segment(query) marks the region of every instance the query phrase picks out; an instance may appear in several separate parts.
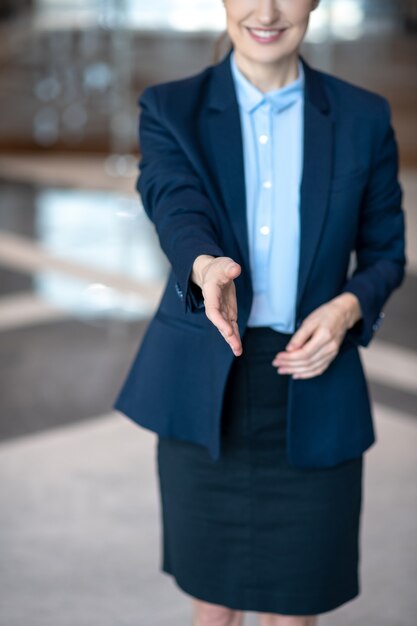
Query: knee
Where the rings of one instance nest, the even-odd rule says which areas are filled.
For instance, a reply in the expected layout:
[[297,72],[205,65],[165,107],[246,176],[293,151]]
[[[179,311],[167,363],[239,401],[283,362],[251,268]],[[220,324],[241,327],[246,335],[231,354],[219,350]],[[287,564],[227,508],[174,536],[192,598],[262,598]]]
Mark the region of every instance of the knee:
[[219,605],[213,604],[199,600],[193,599],[193,626],[240,626],[242,621],[242,612],[238,611]]

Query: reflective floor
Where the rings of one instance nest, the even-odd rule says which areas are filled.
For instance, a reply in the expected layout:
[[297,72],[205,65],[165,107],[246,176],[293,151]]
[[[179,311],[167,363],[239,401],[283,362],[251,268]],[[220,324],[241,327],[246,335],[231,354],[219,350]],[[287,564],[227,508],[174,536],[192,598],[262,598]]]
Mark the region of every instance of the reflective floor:
[[[154,228],[144,212],[137,198],[128,197],[116,192],[50,188],[24,188],[5,182],[0,191],[0,199],[4,207],[0,216],[0,239],[2,246],[1,259],[12,268],[17,266],[33,275],[32,284],[34,295],[75,315],[92,317],[109,315],[113,317],[139,319],[151,315],[167,274],[168,264],[159,247]],[[3,285],[1,291],[11,287]]]

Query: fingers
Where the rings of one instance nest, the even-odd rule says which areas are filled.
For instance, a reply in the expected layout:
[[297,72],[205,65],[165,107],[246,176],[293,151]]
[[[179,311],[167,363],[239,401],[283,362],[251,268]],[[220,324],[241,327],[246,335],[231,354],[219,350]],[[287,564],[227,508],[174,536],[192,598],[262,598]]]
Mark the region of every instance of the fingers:
[[298,338],[301,336],[307,337],[310,333],[310,339],[301,347],[297,349],[293,348],[293,352],[284,351],[277,353],[271,364],[279,369],[276,371],[280,374],[291,374],[295,378],[307,378],[321,373],[325,370],[336,355],[338,351],[339,344],[332,336],[328,328],[316,327],[311,336],[311,330],[298,333]]
[[325,338],[322,337],[320,332],[315,328],[313,329],[306,324],[306,327],[301,327],[293,336],[288,343],[284,351],[278,352],[272,363],[274,364],[292,364],[305,363],[315,355],[326,343]]
[[204,287],[204,298],[206,315],[217,328],[222,336],[231,348],[235,356],[239,356],[243,350],[237,320],[237,308],[236,291],[233,278],[240,274],[241,269],[239,265],[233,262],[227,262],[220,272],[219,271],[215,280],[208,280]]
[[223,284],[227,284],[230,280],[234,280],[241,272],[241,266],[233,261],[220,268],[221,272],[218,278]]
[[317,324],[306,319],[303,323],[293,335],[290,340],[285,349],[290,352],[295,350],[302,348],[307,341],[313,334],[317,329]]
[[243,350],[239,332],[238,331],[228,338],[224,337],[226,341],[229,345],[232,351],[235,356],[239,356],[242,354]]
[[231,348],[235,356],[239,356],[242,354],[243,350],[238,325],[236,320],[231,321],[232,333],[225,336],[222,332],[222,335]]
[[225,318],[220,309],[216,307],[206,307],[206,313],[211,322],[216,326],[222,336],[231,348],[235,356],[239,356],[243,350],[238,326],[236,316],[231,318]]
[[277,374],[290,374],[294,378],[309,378],[323,373],[334,358],[336,354],[330,353],[332,354],[325,354],[319,359],[305,366],[280,366],[277,370]]
[[214,281],[223,284],[237,277],[241,271],[241,266],[230,257],[215,257],[211,262],[207,264],[203,272],[203,283]]
[[232,336],[234,332],[234,328],[231,321],[227,318],[225,318],[220,309],[217,305],[213,306],[206,305],[206,315],[210,320],[217,328],[222,335],[226,338]]
[[295,352],[291,353],[284,351],[277,353],[272,363],[274,365],[279,365],[297,367],[304,367],[310,364],[314,364],[326,354],[330,354],[337,349],[332,342],[323,341],[319,337],[310,340],[301,348]]

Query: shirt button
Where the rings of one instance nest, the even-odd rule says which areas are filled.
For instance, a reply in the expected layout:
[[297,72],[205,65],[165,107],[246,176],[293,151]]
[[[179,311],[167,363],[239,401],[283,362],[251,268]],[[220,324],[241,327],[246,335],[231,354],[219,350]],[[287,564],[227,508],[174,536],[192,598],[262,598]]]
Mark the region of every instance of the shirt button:
[[260,233],[263,235],[268,235],[270,232],[270,227],[266,225],[260,227]]
[[259,137],[259,142],[262,144],[266,144],[268,141],[268,136],[265,134],[261,134]]
[[267,180],[263,182],[263,187],[266,188],[271,188],[272,186],[272,182],[268,180]]

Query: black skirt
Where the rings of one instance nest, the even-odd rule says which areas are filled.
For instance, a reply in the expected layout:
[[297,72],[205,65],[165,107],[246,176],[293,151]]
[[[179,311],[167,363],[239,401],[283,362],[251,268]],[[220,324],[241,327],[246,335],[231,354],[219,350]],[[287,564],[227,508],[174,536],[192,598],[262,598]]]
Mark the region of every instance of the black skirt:
[[221,424],[221,456],[214,462],[202,445],[158,436],[157,456],[162,522],[162,571],[172,575],[180,588],[193,597],[238,610],[296,615],[316,615],[336,608],[359,595],[359,545],[363,455],[330,468],[296,468],[288,463],[286,452],[286,410],[289,374],[279,374],[271,362],[276,353],[284,349],[291,335],[277,332],[268,327],[247,328],[242,339],[244,354],[234,359],[226,387]]

